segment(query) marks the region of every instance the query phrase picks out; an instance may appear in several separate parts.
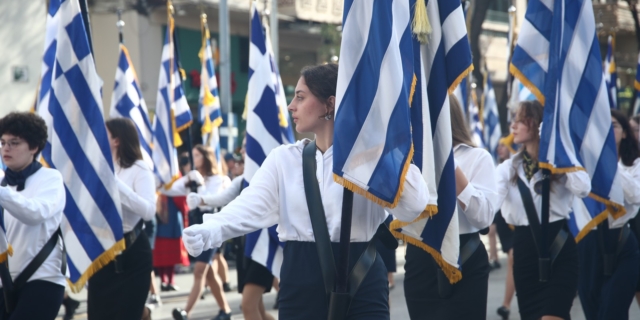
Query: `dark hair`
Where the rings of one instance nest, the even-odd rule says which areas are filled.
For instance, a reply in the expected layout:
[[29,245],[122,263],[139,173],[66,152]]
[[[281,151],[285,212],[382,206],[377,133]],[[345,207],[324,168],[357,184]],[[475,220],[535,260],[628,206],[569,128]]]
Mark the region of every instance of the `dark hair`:
[[616,119],[621,126],[626,137],[622,138],[618,151],[619,156],[625,166],[632,166],[635,160],[640,156],[640,152],[637,139],[631,129],[629,121],[625,115],[625,114],[618,110],[611,109],[611,116]]
[[337,81],[338,73],[338,64],[329,63],[331,64],[326,64],[314,66],[306,66],[301,71],[301,75],[305,80],[307,86],[313,95],[321,101],[325,102],[332,96],[336,96]]
[[116,151],[116,158],[117,156],[119,166],[123,168],[129,168],[138,160],[143,160],[137,130],[133,121],[127,118],[113,118],[105,122],[107,128],[113,139],[119,139],[119,144]]
[[34,160],[38,157],[39,153],[44,149],[48,136],[46,123],[40,116],[34,113],[26,112],[11,112],[0,120],[0,135],[9,134],[24,139],[29,146],[29,150],[37,149],[37,151],[34,155]]
[[452,138],[454,147],[460,144],[465,144],[475,148],[475,145],[472,141],[471,137],[467,123],[464,118],[460,104],[456,97],[453,95],[449,95],[450,106],[451,126]]
[[536,100],[528,100],[526,101],[521,101],[515,115],[514,121],[519,121],[523,123],[532,131],[532,135],[535,139],[539,139],[539,126],[542,121],[543,117],[543,106]]
[[[222,174],[218,167],[218,163],[215,156],[213,149],[210,147],[199,144],[194,147],[195,151],[196,150],[202,155],[203,159],[202,167],[200,173],[204,176],[210,176]],[[194,169],[196,168],[191,168]]]

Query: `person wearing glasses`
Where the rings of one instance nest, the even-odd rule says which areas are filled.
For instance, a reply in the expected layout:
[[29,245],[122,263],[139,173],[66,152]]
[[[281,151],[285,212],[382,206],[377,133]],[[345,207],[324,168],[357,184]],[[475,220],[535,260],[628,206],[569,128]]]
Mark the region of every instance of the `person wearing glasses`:
[[[6,255],[5,259],[9,263],[0,265],[0,276],[5,294],[12,297],[13,302],[9,307],[4,299],[0,299],[0,319],[55,319],[62,303],[66,284],[63,263],[63,244],[59,231],[65,205],[65,189],[61,174],[56,170],[43,167],[36,159],[45,146],[47,138],[47,128],[44,120],[35,114],[24,112],[14,112],[0,119],[0,149],[3,162],[6,166],[5,175],[0,186],[0,204],[7,241],[13,249],[13,255]],[[34,270],[30,275],[27,269]]]

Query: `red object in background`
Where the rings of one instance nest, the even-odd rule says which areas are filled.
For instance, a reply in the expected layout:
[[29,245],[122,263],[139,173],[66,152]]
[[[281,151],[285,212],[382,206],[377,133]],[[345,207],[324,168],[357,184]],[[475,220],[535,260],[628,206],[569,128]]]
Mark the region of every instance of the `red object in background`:
[[[237,88],[237,84],[235,80],[235,74],[233,71],[231,74],[231,93],[234,94]],[[216,80],[218,84],[219,86],[220,84],[220,78],[219,73],[216,73]]]
[[190,82],[191,87],[194,88],[200,88],[201,84],[201,75],[199,71],[195,69],[189,72]]

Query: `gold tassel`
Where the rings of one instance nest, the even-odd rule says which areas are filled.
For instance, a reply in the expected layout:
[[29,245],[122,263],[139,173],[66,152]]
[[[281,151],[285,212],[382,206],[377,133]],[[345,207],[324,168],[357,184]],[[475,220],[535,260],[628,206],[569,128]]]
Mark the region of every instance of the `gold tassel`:
[[422,44],[426,44],[428,40],[428,34],[430,34],[432,30],[429,22],[426,5],[424,0],[417,0],[414,7],[414,18],[412,22],[412,30]]
[[413,100],[417,83],[417,77],[414,72],[413,76],[410,93],[409,102],[410,107],[411,107]]

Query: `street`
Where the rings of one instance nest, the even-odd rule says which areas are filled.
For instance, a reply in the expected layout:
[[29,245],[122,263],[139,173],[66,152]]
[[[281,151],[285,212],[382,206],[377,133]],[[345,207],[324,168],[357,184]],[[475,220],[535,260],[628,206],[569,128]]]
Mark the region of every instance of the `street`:
[[[181,290],[177,292],[161,293],[162,306],[152,311],[152,320],[172,320],[171,312],[173,308],[184,308],[192,282],[192,274],[177,274],[175,278],[176,284]],[[487,314],[487,320],[501,320],[496,313],[496,309],[502,304],[506,274],[506,256],[500,252],[500,261],[502,268],[490,272]],[[391,308],[391,319],[409,319],[403,292],[404,268],[404,246],[400,246],[396,253],[398,264],[398,271],[395,275],[395,287],[391,292],[390,302]],[[208,320],[214,317],[219,310],[211,294],[207,294],[204,300],[199,300],[192,313],[191,320]],[[239,308],[242,296],[235,291],[226,294],[233,311],[233,320],[243,320],[244,318]],[[87,319],[86,310],[86,289],[78,294],[72,294],[73,298],[81,300],[81,305],[73,319]],[[272,308],[276,298],[276,294],[273,289],[272,292],[264,295],[265,306],[270,314],[277,318],[277,311]],[[573,320],[585,320],[579,300],[576,296],[571,314]],[[630,319],[640,319],[640,309],[634,300],[630,309]],[[520,319],[518,312],[516,297],[512,301],[510,319]],[[235,269],[230,268],[230,278],[234,288],[236,276]],[[488,248],[487,236],[482,236],[483,241]],[[61,308],[60,317],[57,319],[61,319],[65,309]]]

